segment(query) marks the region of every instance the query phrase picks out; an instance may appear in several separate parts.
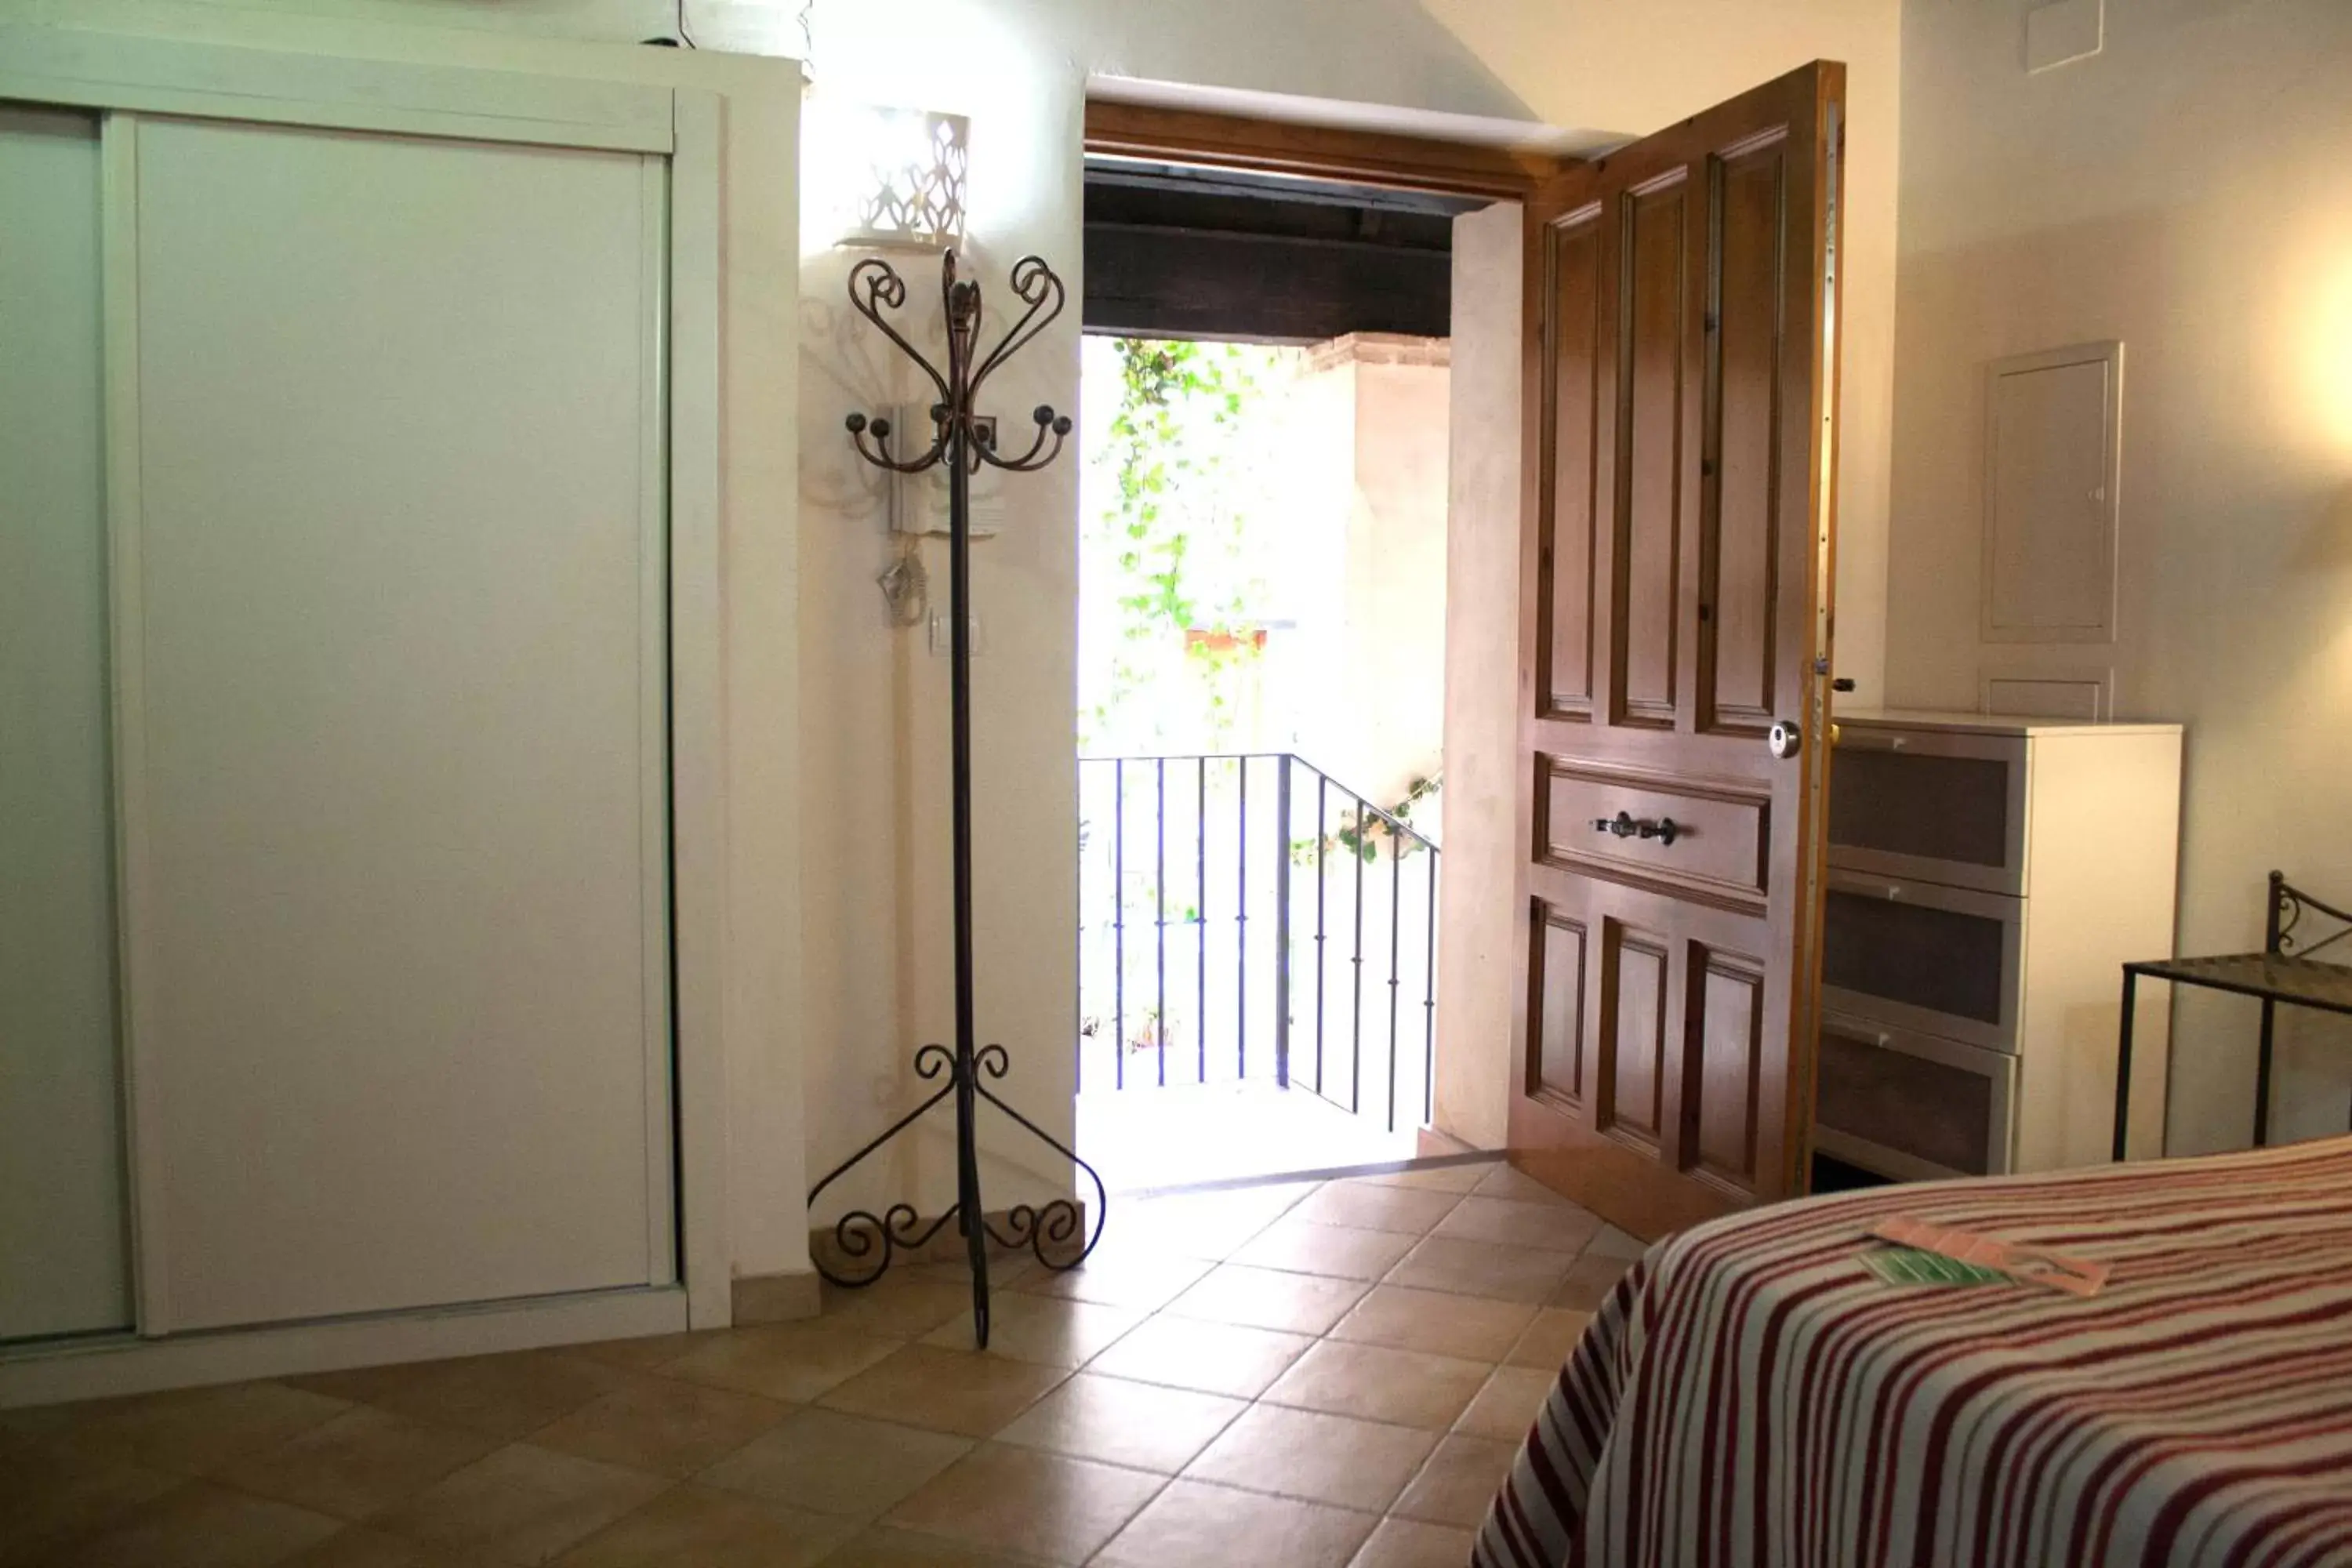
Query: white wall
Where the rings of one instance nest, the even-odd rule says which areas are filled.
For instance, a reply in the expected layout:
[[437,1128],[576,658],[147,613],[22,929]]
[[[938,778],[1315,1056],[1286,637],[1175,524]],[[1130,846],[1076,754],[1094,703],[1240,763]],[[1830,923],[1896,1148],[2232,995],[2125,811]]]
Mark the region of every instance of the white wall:
[[[2237,951],[2260,944],[2263,875],[2274,866],[2338,900],[2352,896],[2352,832],[2343,806],[2352,773],[2352,10],[2338,0],[2113,0],[2100,55],[2035,76],[2023,70],[2021,0],[1909,0],[1904,16],[1902,204],[1888,687],[1902,702],[1974,708],[1984,649],[1977,638],[1984,362],[2091,339],[2125,341],[2119,641],[2111,648],[2046,650],[2051,664],[2112,666],[2118,713],[2188,723],[2179,942],[2182,952]],[[2250,1136],[2253,1007],[2209,995],[2183,1005],[2177,1023],[2169,1124],[2173,1153],[2243,1144]],[[2305,1015],[2289,1024],[2275,1126],[2286,1136],[2343,1131],[2352,1073],[2352,1032]]]

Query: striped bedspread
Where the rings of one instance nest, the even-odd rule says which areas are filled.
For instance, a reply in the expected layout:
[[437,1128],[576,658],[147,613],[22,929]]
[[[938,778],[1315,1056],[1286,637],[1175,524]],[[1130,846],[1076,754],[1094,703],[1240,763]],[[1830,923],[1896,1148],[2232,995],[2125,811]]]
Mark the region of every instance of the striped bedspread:
[[[1531,1432],[1475,1547],[1476,1568],[1716,1564],[1823,1565],[2352,1564],[2352,1138],[2246,1153],[2042,1176],[1910,1185],[1789,1204],[1697,1227],[1658,1245],[1626,1275],[1583,1336]],[[1871,1222],[1897,1212],[2108,1263],[2107,1288],[2088,1300],[2026,1286],[1909,1287],[1883,1283],[1856,1262]]]

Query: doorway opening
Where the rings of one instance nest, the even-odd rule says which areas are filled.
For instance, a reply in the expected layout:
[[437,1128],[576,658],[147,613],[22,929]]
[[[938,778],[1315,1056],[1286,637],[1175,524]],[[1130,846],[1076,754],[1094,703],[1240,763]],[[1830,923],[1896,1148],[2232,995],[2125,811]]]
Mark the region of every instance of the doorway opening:
[[1077,736],[1080,860],[1078,1126],[1081,1151],[1125,1191],[1394,1161],[1420,1153],[1433,1095],[1444,705],[1451,228],[1465,199],[1116,160],[1088,161]]

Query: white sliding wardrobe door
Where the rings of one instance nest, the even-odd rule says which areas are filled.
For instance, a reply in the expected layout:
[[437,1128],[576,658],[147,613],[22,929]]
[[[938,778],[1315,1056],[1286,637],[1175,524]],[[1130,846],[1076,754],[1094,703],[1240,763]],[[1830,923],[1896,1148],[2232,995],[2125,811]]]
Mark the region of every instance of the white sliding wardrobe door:
[[93,116],[0,106],[0,1341],[123,1327],[131,1321],[116,998],[101,383],[100,142]]
[[131,998],[146,1327],[178,1330],[660,1282],[674,1279],[667,982],[663,476],[664,164],[638,155],[148,119],[116,122],[115,173],[132,188],[114,252],[136,293],[121,358],[135,368],[135,498],[119,498],[120,548],[137,572],[123,594]]

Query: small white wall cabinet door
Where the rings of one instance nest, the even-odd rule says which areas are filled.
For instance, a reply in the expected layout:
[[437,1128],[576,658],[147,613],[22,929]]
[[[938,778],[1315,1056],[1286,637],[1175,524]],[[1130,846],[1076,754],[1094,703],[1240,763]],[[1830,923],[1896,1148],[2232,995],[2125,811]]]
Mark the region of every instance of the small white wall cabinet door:
[[101,375],[100,138],[92,115],[0,105],[0,1341],[122,1328],[131,1321],[116,994]]
[[119,554],[136,568],[117,601],[125,681],[126,901],[144,1329],[173,1331],[663,1282],[675,1279],[667,973],[663,396],[665,164],[642,155],[244,124],[117,118],[110,286],[136,299],[119,323],[115,445],[136,455],[116,516]]

